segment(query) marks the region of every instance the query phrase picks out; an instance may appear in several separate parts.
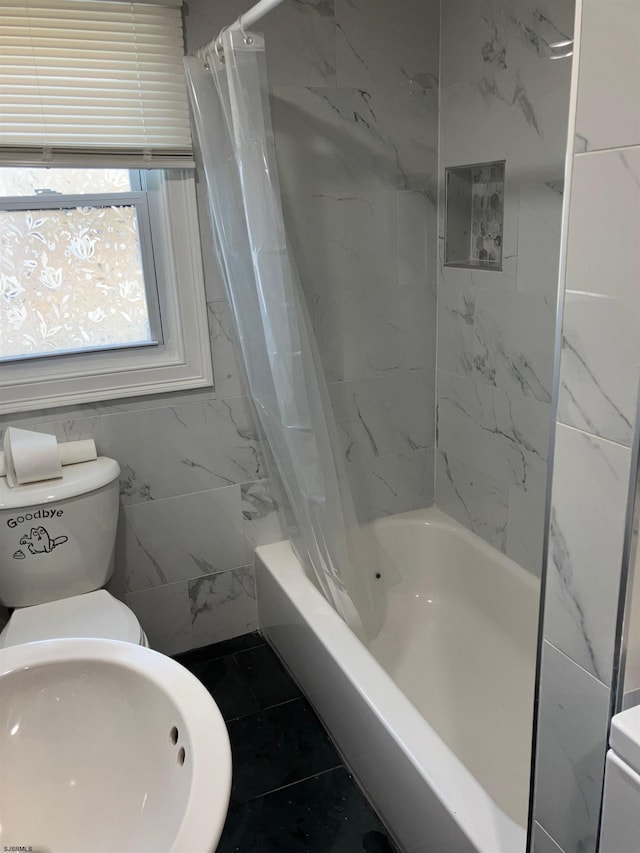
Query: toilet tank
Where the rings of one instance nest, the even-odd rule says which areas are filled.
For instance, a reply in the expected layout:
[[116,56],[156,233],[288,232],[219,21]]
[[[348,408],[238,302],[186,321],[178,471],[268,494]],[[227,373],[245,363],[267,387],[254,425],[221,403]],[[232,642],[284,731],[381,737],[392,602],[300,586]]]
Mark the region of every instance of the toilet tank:
[[104,586],[113,573],[118,513],[118,480],[120,469],[117,461],[104,457],[94,460],[63,467],[63,477],[9,489],[5,477],[0,477],[0,603],[10,607],[31,606],[96,590]]

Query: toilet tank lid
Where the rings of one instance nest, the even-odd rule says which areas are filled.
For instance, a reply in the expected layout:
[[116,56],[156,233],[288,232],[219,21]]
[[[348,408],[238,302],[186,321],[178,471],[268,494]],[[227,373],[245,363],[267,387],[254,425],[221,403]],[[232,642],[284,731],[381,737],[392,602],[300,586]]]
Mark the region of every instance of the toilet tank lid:
[[55,502],[88,493],[109,484],[119,476],[120,468],[116,461],[107,457],[99,457],[94,460],[62,467],[63,477],[10,488],[5,477],[0,477],[0,510],[22,508]]

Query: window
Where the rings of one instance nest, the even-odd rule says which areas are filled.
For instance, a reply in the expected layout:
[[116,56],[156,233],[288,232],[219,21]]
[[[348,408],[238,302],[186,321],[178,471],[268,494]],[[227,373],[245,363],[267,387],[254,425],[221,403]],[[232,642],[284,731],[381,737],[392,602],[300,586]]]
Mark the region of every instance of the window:
[[0,291],[4,304],[0,319],[0,362],[120,347],[162,344],[162,339],[144,173],[125,170],[8,168],[0,168]]
[[[118,204],[101,205],[105,200],[116,201],[116,195],[87,194],[78,208],[77,196],[58,197],[43,193],[22,201],[22,210],[9,209],[5,199],[0,200],[0,326],[0,413],[213,385],[193,175],[189,171],[153,170],[133,176],[146,189],[118,195]],[[118,260],[111,260],[113,245],[100,256],[99,241],[116,233]],[[14,225],[16,213],[22,218],[22,230]],[[142,228],[134,217],[141,208]],[[23,241],[22,232],[29,227],[29,240]],[[45,198],[47,207],[32,203]],[[111,225],[99,216],[104,212]],[[76,277],[66,275],[69,267]],[[4,252],[7,241],[12,251]]]
[[211,385],[212,379],[183,66],[180,9],[175,4],[105,0],[4,0],[0,10],[0,412],[6,412]]

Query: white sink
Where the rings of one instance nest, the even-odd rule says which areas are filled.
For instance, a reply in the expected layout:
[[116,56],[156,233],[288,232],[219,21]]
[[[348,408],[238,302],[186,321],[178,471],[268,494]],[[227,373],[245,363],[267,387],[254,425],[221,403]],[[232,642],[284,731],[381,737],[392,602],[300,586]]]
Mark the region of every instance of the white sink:
[[231,784],[231,753],[226,727],[219,710],[205,688],[186,669],[166,656],[136,645],[101,639],[60,639],[0,649],[0,849],[23,847],[38,853],[204,853],[215,850],[226,818]]

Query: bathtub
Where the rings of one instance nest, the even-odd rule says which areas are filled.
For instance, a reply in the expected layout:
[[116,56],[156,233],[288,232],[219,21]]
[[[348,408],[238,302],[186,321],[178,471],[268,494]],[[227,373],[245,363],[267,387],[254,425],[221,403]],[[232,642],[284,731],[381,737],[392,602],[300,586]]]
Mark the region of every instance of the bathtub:
[[390,516],[368,526],[391,561],[381,581],[386,586],[386,617],[379,635],[366,646],[348,628],[305,574],[287,541],[256,549],[259,618],[262,630],[314,706],[344,758],[402,850],[408,853],[521,853],[525,852],[539,588],[539,580],[436,508]]

